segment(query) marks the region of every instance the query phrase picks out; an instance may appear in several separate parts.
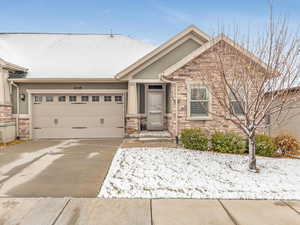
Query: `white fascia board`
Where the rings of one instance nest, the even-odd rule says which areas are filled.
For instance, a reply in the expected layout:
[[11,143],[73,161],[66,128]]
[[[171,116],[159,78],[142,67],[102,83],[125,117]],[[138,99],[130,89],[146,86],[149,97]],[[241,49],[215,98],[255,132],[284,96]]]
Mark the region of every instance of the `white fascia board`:
[[100,89],[102,90],[94,89],[29,89],[28,88],[27,93],[31,95],[32,94],[106,94],[123,93],[127,93],[127,89]]
[[16,83],[123,83],[127,81],[123,81],[117,80],[114,78],[13,78],[8,80],[12,81]]

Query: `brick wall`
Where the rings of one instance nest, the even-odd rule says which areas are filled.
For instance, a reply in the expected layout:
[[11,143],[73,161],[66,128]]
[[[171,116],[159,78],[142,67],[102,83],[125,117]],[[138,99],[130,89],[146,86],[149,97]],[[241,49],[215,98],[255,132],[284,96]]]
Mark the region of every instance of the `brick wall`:
[[140,118],[136,117],[130,117],[132,116],[128,117],[127,115],[126,120],[126,135],[134,133],[139,131]]
[[[213,52],[219,49],[211,48],[204,53],[197,57],[175,72],[168,76],[168,78],[176,81],[178,86],[178,127],[179,135],[182,130],[186,128],[202,128],[205,132],[210,133],[217,131],[224,132],[233,132],[242,134],[242,132],[233,122],[228,119],[214,115],[211,115],[211,119],[205,120],[188,120],[187,109],[187,89],[188,87],[187,82],[192,82],[196,81],[201,83],[204,73],[207,79],[204,83],[209,87],[213,81],[215,85],[222,82],[218,81],[219,78],[216,60],[216,54]],[[174,137],[176,130],[176,116],[175,93],[176,93],[175,84],[172,84],[170,93],[171,97],[170,105],[171,109],[171,117],[168,121],[168,129]],[[218,112],[218,114],[224,114],[225,116],[225,111],[218,102],[216,98],[213,95],[211,98],[211,110],[213,113]],[[226,62],[230,62],[232,55],[228,54],[224,60]]]
[[11,122],[13,121],[12,116],[12,107],[9,105],[0,105],[0,122]]
[[28,118],[19,118],[19,137],[22,139],[29,139],[30,133],[30,119]]

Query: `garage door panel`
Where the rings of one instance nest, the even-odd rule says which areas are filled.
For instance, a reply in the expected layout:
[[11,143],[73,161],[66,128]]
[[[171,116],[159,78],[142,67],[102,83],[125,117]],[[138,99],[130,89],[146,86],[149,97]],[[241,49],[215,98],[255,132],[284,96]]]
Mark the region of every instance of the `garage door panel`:
[[43,104],[38,104],[33,106],[34,107],[34,111],[39,111],[37,112],[41,115],[50,116],[52,115],[57,116],[62,116],[66,115],[70,116],[75,115],[81,116],[88,115],[94,115],[96,114],[101,116],[104,115],[110,115],[112,110],[117,110],[119,111],[123,109],[123,104],[106,104],[108,105],[102,104],[103,105],[97,104],[66,104],[62,105],[50,104],[41,105]]
[[123,129],[119,128],[120,129],[110,128],[94,128],[80,129],[60,128],[44,128],[42,129],[34,129],[34,137],[43,138],[47,139],[48,138],[96,138],[117,137],[122,137],[123,135]]
[[70,117],[62,117],[56,116],[58,117],[39,117],[34,119],[34,127],[44,128],[48,127],[55,128],[63,128],[83,126],[83,127],[87,126],[88,127],[119,127],[124,125],[123,118],[118,116],[97,116],[89,117],[89,118],[85,120],[80,117],[68,116]]
[[73,104],[69,102],[42,102],[41,104],[32,104],[32,116],[33,138],[90,138],[113,137],[124,137],[124,105],[116,102],[90,102],[83,104]]

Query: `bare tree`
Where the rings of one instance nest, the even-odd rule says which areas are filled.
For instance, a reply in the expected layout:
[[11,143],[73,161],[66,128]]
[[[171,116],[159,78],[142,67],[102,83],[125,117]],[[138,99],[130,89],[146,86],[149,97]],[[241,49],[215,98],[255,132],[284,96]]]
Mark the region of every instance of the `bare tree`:
[[[300,68],[299,59],[299,44],[297,32],[292,32],[289,28],[285,18],[275,20],[271,8],[269,21],[267,26],[262,33],[250,34],[242,40],[238,38],[241,32],[235,32],[233,40],[229,39],[223,34],[215,38],[215,43],[211,49],[214,55],[215,59],[214,71],[208,76],[207,71],[202,72],[203,81],[209,88],[211,94],[216,100],[223,110],[219,112],[209,112],[217,116],[219,116],[229,120],[237,126],[244,134],[248,138],[249,156],[249,169],[257,172],[256,161],[256,152],[255,133],[264,129],[266,116],[273,114],[278,115],[294,104],[290,103],[296,99],[289,97],[291,88],[299,85]],[[255,41],[251,41],[251,37],[255,37]]]

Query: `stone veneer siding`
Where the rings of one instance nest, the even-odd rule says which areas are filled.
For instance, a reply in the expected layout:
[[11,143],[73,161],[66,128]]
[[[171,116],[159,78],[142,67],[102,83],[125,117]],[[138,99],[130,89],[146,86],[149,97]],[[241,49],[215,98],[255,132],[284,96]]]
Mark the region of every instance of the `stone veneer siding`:
[[13,121],[12,114],[12,106],[8,105],[0,105],[0,122],[11,122]]
[[[199,81],[200,84],[203,77],[203,73],[207,74],[209,80],[205,83],[209,85],[209,82],[218,82],[216,74],[217,70],[215,59],[215,49],[211,48],[182,67],[167,77],[177,82],[178,88],[178,135],[180,136],[181,131],[184,129],[197,128],[201,128],[204,132],[208,133],[212,133],[216,131],[223,132],[232,132],[236,133],[243,134],[241,130],[231,121],[222,117],[211,115],[211,119],[205,120],[188,120],[187,115],[187,95],[188,81]],[[171,84],[171,89],[170,93],[171,97],[170,103],[171,113],[171,117],[168,121],[168,129],[174,138],[176,134],[176,115],[175,92],[176,94],[175,84]],[[212,112],[224,112],[224,110],[213,96],[211,96],[211,108]],[[230,60],[230,54],[227,58],[224,60]]]
[[19,118],[19,137],[22,139],[29,139],[30,137],[30,119],[28,118]]
[[139,127],[140,122],[140,118],[131,116],[126,116],[126,135],[127,135],[138,132],[140,127]]

